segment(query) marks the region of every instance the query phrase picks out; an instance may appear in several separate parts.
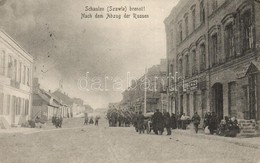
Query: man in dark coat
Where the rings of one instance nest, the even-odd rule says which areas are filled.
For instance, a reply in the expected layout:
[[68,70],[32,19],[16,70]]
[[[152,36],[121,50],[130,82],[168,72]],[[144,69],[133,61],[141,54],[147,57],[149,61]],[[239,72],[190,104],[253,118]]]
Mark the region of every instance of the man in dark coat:
[[136,132],[138,132],[137,122],[138,112],[136,112],[133,117],[133,125],[135,128]]
[[209,118],[209,122],[207,123],[209,123],[208,128],[210,132],[211,135],[212,133],[212,136],[217,129],[218,124],[217,120],[218,122],[217,116],[214,111],[213,113],[212,111],[212,115],[210,116],[209,114],[208,120]]
[[164,127],[164,118],[161,112],[159,112],[159,109],[157,109],[152,118],[153,128],[156,135],[158,135],[158,130],[159,132],[159,134],[162,135]]
[[144,120],[145,118],[141,111],[140,111],[138,116],[137,117],[137,124],[139,133],[140,135],[142,131],[144,134]]
[[170,120],[171,126],[172,129],[176,129],[177,127],[177,121],[176,117],[174,113],[173,112]]
[[171,135],[171,123],[170,122],[171,118],[169,112],[165,112],[164,114],[164,118],[165,126],[167,131],[167,135]]
[[195,128],[195,132],[198,133],[198,127],[200,123],[201,118],[200,117],[197,112],[195,112],[192,118],[193,123]]

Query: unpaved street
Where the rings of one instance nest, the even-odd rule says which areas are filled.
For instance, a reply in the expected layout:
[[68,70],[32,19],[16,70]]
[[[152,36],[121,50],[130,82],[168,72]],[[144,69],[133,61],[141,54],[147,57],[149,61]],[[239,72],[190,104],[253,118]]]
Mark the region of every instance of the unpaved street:
[[123,127],[109,128],[105,119],[101,119],[99,126],[88,125],[83,127],[83,119],[79,118],[65,120],[63,128],[59,129],[49,126],[44,129],[21,133],[0,133],[0,163],[13,162],[25,163],[32,162],[74,162],[99,163],[150,162],[194,162],[198,163],[215,162],[232,162],[237,163],[258,162],[259,158],[259,149],[251,148],[223,142],[180,135],[173,132],[173,136],[157,136],[153,134],[139,134],[135,132],[133,127],[127,128]]

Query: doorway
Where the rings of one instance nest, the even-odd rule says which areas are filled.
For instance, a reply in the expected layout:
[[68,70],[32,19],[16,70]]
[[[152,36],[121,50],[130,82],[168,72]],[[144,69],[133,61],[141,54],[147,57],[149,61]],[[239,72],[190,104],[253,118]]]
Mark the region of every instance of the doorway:
[[218,124],[223,118],[223,85],[221,83],[217,83],[213,85],[212,90],[212,105],[213,109],[212,111],[216,113],[218,121]]

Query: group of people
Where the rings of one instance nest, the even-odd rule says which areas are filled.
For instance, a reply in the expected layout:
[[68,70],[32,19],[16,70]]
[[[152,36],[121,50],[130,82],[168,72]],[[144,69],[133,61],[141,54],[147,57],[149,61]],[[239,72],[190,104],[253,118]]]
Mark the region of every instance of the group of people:
[[220,120],[217,117],[216,113],[214,112],[209,112],[205,114],[204,123],[204,128],[205,130],[208,129],[210,134],[212,134],[216,133],[217,135],[231,137],[235,137],[240,131],[240,130],[237,119],[234,117],[230,118],[232,117],[225,116],[224,119]]
[[240,132],[240,128],[239,128],[237,119],[234,117],[230,118],[232,117],[225,116],[223,120],[221,120],[221,121],[218,128],[217,133],[218,135],[223,136],[232,137],[236,137],[236,135]]
[[56,116],[58,115],[56,115],[52,117],[52,124],[57,128],[61,128],[62,126],[63,119],[61,115]]
[[107,117],[109,124],[110,127],[130,127],[130,126],[132,119],[132,113],[128,111],[122,110],[113,109],[109,109],[106,116],[107,116]]
[[99,122],[100,117],[98,116],[95,117],[95,123],[92,116],[91,118],[90,116],[90,120],[88,120],[89,118],[88,119],[88,115],[89,114],[85,113],[84,121],[84,125],[92,124],[96,123],[95,124],[97,127]]
[[[133,118],[133,124],[137,132],[142,133],[144,133],[144,131],[149,125],[149,129],[151,127],[156,135],[162,135],[164,131],[164,127],[165,129],[166,127],[167,135],[171,135],[171,129],[176,129],[176,122],[175,124],[176,118],[174,114],[173,113],[171,117],[169,113],[170,112],[167,112],[161,113],[158,108],[154,114],[153,114],[151,118],[148,118],[146,121],[145,117],[142,112],[136,113],[134,117]],[[148,132],[150,132],[149,130]]]

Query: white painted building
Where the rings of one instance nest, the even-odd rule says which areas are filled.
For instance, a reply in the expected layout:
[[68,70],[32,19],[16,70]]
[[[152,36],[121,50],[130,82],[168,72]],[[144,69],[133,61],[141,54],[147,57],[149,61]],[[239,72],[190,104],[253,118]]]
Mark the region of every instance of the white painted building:
[[23,123],[30,118],[31,114],[31,109],[32,87],[32,75],[33,61],[33,57],[28,53],[14,40],[7,34],[1,30],[0,33],[0,121],[4,121],[10,125],[18,125]]

